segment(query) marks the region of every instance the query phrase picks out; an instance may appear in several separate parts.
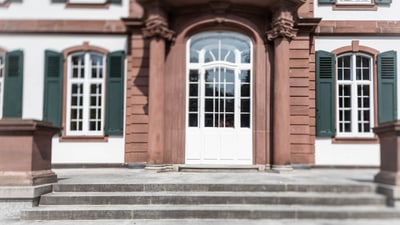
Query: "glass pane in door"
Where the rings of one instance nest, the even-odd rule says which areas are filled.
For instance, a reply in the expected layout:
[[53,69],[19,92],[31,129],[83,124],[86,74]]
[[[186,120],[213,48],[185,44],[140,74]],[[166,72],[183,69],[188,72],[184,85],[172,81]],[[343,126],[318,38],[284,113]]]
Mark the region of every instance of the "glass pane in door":
[[207,69],[205,72],[204,80],[205,84],[204,89],[205,96],[204,103],[204,126],[207,127],[219,127],[217,128],[235,127],[234,107],[235,103],[235,75],[234,70],[221,67],[215,67],[217,68]]

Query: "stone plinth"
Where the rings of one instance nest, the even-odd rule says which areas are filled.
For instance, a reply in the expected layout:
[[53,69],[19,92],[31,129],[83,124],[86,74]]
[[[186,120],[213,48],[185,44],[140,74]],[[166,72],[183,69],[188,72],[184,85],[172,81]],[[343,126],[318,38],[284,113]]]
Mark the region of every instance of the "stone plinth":
[[60,129],[47,122],[42,121],[19,119],[0,119],[0,186],[30,186],[57,182],[57,176],[51,169],[51,148],[52,138]]
[[375,177],[375,182],[378,183],[377,192],[386,195],[389,205],[399,207],[400,205],[400,121],[395,121],[391,122],[384,123],[375,128],[374,127],[374,132],[379,136],[380,142],[380,169],[379,173]]
[[400,186],[400,121],[394,121],[392,122],[384,123],[375,128],[374,127],[374,132],[379,136],[380,142],[380,171],[375,177],[375,182],[383,184],[391,185]]

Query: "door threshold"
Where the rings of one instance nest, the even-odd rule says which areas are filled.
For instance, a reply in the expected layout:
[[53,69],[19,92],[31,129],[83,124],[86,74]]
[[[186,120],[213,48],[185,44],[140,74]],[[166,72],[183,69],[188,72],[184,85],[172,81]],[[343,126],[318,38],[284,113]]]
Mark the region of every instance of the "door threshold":
[[265,171],[265,166],[261,165],[223,165],[215,164],[217,165],[203,164],[187,164],[183,165],[177,165],[177,171],[182,172],[256,172]]

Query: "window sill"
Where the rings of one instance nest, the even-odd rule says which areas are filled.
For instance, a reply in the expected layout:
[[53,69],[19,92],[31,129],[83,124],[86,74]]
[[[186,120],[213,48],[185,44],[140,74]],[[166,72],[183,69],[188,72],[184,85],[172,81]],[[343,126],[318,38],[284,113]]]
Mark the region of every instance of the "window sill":
[[348,10],[365,11],[377,11],[377,5],[373,4],[333,4],[332,7],[333,10],[337,10],[338,11],[343,10]]
[[10,1],[4,1],[6,2],[0,3],[0,8],[8,8],[10,5]]
[[108,142],[108,137],[106,136],[61,136],[59,139],[60,142]]
[[332,138],[332,143],[335,144],[379,144],[379,140],[376,136],[374,137],[368,138],[350,137],[336,137]]

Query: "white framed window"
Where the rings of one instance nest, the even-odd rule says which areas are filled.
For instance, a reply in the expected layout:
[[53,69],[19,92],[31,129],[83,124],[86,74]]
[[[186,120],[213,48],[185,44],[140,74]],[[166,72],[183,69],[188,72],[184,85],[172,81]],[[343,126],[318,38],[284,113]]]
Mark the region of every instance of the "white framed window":
[[104,115],[105,83],[105,56],[101,54],[93,52],[81,52],[72,54],[68,58],[68,71],[67,94],[67,128],[66,132],[67,136],[102,136],[103,134]]
[[4,83],[5,63],[5,59],[4,54],[1,54],[0,52],[0,118],[2,118],[3,108],[3,95]]
[[337,107],[337,137],[373,137],[372,127],[374,123],[374,115],[373,98],[374,94],[373,73],[373,60],[371,56],[364,54],[344,54],[337,57],[337,70],[336,87],[337,97],[336,101]]
[[371,0],[337,0],[337,3],[335,4],[353,4],[351,5],[358,4],[362,5],[365,4],[373,4],[373,1]]

